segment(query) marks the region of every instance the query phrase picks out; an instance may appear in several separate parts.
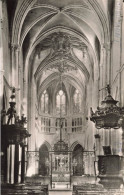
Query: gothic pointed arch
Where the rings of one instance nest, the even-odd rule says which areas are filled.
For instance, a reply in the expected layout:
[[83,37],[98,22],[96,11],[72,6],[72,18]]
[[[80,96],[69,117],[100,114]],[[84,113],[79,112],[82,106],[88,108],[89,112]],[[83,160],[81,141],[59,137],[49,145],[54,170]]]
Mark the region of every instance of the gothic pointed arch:
[[72,101],[74,102],[72,102],[73,108],[73,113],[81,113],[82,109],[82,99],[80,91],[77,89],[75,89],[73,95]]
[[76,141],[73,143],[72,144],[70,147],[70,151],[73,151],[74,149],[77,145],[81,145],[83,147],[81,143],[77,140],[78,141]]
[[84,173],[84,169],[83,154],[83,150],[84,150],[82,146],[79,144],[77,144],[74,148],[72,153],[72,157],[73,171],[73,175],[76,176],[82,176]]
[[41,148],[43,144],[44,145],[46,146],[48,151],[51,151],[52,149],[52,147],[48,141],[44,140],[43,142],[42,140],[42,145],[40,146]]
[[41,96],[41,103],[40,101],[41,108],[41,112],[45,114],[48,114],[49,112],[49,95],[47,91],[48,90],[44,90],[44,91]]
[[39,175],[45,176],[49,175],[49,169],[47,165],[47,163],[49,160],[49,152],[47,147],[46,144],[42,144],[40,148],[39,149]]

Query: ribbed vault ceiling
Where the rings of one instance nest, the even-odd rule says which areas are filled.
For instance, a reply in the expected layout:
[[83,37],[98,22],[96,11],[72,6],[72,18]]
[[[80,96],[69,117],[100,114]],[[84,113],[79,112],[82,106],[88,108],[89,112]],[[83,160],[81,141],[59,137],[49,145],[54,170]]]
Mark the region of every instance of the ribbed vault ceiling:
[[35,79],[38,95],[39,96],[44,88],[49,86],[52,82],[54,83],[60,80],[60,74],[62,74],[62,77],[66,80],[65,84],[69,82],[70,83],[76,83],[80,88],[85,86],[89,79],[93,80],[97,76],[98,78],[99,74],[100,51],[102,43],[109,41],[109,18],[106,11],[102,0],[99,1],[95,0],[21,0],[23,1],[18,1],[17,8],[15,13],[13,26],[12,31],[12,42],[19,45],[22,48],[24,61],[24,79],[27,80]]

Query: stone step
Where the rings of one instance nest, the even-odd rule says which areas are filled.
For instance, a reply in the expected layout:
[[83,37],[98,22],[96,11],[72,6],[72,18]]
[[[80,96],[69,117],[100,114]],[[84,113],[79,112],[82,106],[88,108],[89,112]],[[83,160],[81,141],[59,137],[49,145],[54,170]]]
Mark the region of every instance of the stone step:
[[92,184],[86,183],[88,184],[77,185],[73,186],[73,195],[124,195],[124,189],[105,189],[102,185],[96,184]]
[[21,192],[7,190],[5,191],[2,190],[1,193],[1,195],[17,195],[15,194],[22,195],[48,195],[44,192],[40,192],[32,191],[27,192],[19,191]]
[[43,185],[44,186],[41,185],[37,186],[39,185],[34,186],[36,185],[27,185],[23,186],[23,189],[22,186],[18,185],[19,186],[9,185],[3,185],[1,191],[1,195],[17,195],[15,194],[24,195],[48,195],[48,191],[47,193],[48,190],[46,184],[45,186]]
[[[96,191],[91,191],[93,192],[89,191],[86,191],[88,192],[84,191],[78,192],[80,191],[76,192],[75,195],[124,195],[124,192],[110,192],[98,191],[100,192]],[[74,194],[73,194],[73,195],[74,195]]]
[[49,190],[48,195],[72,195],[72,190],[56,190],[58,189],[55,190],[51,189],[53,190]]

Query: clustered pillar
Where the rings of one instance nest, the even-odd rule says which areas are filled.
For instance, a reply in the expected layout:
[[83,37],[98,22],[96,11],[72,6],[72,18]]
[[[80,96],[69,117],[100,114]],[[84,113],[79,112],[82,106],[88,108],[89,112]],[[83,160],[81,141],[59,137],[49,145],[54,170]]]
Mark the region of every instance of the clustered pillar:
[[26,145],[18,143],[14,143],[16,144],[8,144],[6,148],[5,157],[5,162],[6,160],[5,165],[6,163],[5,170],[5,183],[16,184],[22,183],[22,185],[25,181],[25,149]]
[[21,169],[21,183],[24,183],[25,181],[25,165],[26,167],[25,162],[25,147],[27,146],[23,145],[22,148],[22,153],[21,158],[22,156]]

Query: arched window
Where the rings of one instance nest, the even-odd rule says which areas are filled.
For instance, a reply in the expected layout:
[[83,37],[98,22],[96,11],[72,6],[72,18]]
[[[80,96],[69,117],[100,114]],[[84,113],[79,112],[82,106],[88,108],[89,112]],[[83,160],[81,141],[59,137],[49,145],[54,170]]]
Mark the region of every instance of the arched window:
[[56,111],[58,114],[62,113],[60,114],[65,114],[66,112],[66,98],[65,93],[61,90],[57,93],[56,100]]
[[77,90],[75,90],[73,97],[73,113],[80,113],[81,111],[81,95],[79,91]]
[[45,90],[42,95],[41,98],[41,110],[42,112],[47,114],[48,112],[48,94],[46,90]]

